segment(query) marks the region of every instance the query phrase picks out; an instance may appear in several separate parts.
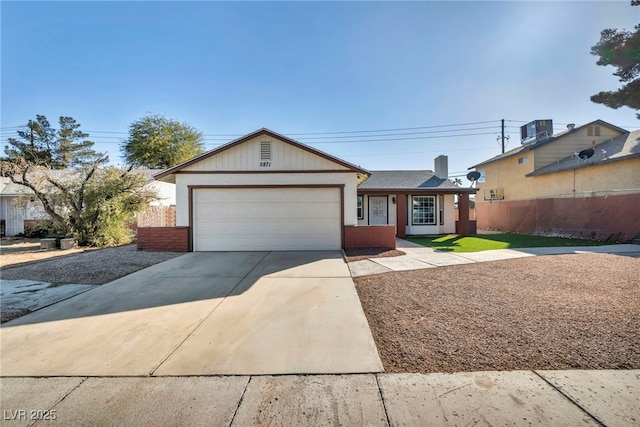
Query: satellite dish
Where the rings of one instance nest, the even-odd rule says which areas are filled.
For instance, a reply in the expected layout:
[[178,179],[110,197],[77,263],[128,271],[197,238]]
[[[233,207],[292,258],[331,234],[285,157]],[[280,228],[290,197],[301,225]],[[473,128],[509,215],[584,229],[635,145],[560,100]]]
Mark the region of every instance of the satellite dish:
[[582,150],[582,151],[578,153],[578,158],[579,156],[582,160],[586,160],[594,155],[594,150],[590,148],[588,149]]
[[481,173],[477,171],[471,171],[473,172],[469,172],[466,177],[470,181],[476,181],[481,177]]

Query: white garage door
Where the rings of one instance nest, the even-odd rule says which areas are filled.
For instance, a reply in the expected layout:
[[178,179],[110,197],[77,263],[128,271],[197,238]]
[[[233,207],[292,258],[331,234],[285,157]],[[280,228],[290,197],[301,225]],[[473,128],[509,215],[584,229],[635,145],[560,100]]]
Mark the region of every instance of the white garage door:
[[193,251],[200,251],[297,250],[333,250],[341,248],[341,214],[340,190],[336,188],[248,188],[244,189],[193,189]]

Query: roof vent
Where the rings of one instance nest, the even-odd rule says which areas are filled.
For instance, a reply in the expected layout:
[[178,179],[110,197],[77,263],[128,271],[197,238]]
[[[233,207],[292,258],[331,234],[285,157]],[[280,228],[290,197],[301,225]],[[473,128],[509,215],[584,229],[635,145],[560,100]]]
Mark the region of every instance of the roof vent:
[[571,123],[567,124],[567,128],[570,132],[571,131],[575,129],[575,125],[574,123]]
[[270,161],[271,159],[271,142],[269,141],[262,141],[260,144],[260,157],[261,161]]

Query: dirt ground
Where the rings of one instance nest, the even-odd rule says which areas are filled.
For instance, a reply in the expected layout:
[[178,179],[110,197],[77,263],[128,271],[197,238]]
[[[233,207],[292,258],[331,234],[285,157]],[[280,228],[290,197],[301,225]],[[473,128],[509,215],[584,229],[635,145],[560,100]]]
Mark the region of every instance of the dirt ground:
[[603,254],[580,254],[534,257],[384,274],[354,279],[386,372],[444,372],[490,370],[569,369],[640,369],[640,257]]
[[100,249],[92,249],[75,253],[66,253],[69,251],[58,251],[61,256],[54,257],[24,264],[12,263],[14,257],[18,259],[24,256],[20,253],[10,254],[3,254],[2,258],[7,257],[7,262],[13,264],[2,267],[2,279],[28,279],[49,282],[101,285],[149,266],[159,263],[184,254],[173,252],[160,252],[138,251],[135,244],[117,247]]
[[40,249],[40,239],[27,238],[3,237],[0,241],[0,267],[29,262],[84,252],[86,250],[92,250],[89,248],[77,248],[63,251],[59,249],[53,250],[46,250]]
[[[99,249],[58,250],[44,251],[39,250],[39,243],[35,245],[27,241],[8,246],[3,245],[1,258],[2,264],[0,277],[4,280],[16,280],[23,279],[60,284],[72,284],[101,285],[150,266],[184,254],[183,253],[138,251],[135,244],[111,248]],[[12,319],[30,313],[28,310],[0,312],[0,322],[4,323]]]
[[389,250],[381,248],[372,248],[366,249],[346,249],[345,252],[347,262],[352,262],[372,258],[394,257],[399,256],[405,255],[405,252],[396,249],[392,250]]

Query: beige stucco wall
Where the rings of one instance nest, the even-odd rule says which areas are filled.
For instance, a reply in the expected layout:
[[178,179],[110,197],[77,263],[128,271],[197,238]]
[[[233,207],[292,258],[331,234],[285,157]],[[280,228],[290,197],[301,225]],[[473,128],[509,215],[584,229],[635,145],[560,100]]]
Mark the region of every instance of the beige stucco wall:
[[[477,199],[477,203],[488,203],[484,198],[484,189],[495,188],[504,188],[505,201],[539,198],[579,195],[585,196],[585,193],[630,190],[640,191],[640,158],[635,158],[579,168],[533,177],[524,176],[532,171],[531,160],[526,164],[517,164],[517,158],[522,156],[514,156],[493,163],[479,169],[485,168],[486,182],[478,185],[480,189]],[[529,152],[529,157],[534,154]]]
[[[477,202],[481,203],[484,202],[485,190],[500,188],[504,189],[505,200],[513,200],[531,197],[535,190],[529,187],[529,183],[525,175],[533,171],[534,162],[535,160],[533,151],[524,151],[524,152],[478,167],[477,170],[484,170],[485,174],[485,183],[478,183]],[[526,157],[528,158],[528,162],[519,164],[517,159]]]
[[557,140],[548,144],[544,144],[535,149],[535,169],[539,169],[550,164],[586,149],[591,148],[595,145],[613,138],[621,134],[621,132],[607,126],[595,125],[600,128],[600,136],[588,136],[589,127],[585,127],[574,131],[571,135]]
[[532,187],[536,192],[538,198],[576,195],[582,197],[589,197],[594,192],[611,192],[640,191],[640,157],[596,165],[529,178]]

